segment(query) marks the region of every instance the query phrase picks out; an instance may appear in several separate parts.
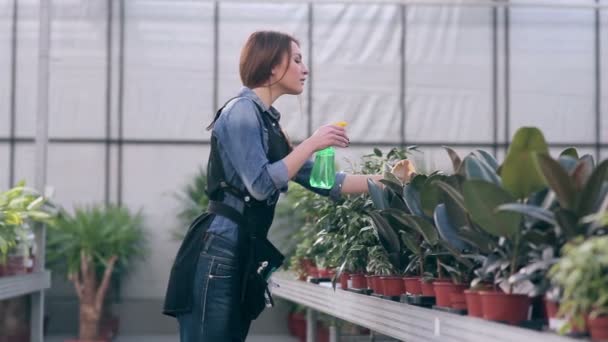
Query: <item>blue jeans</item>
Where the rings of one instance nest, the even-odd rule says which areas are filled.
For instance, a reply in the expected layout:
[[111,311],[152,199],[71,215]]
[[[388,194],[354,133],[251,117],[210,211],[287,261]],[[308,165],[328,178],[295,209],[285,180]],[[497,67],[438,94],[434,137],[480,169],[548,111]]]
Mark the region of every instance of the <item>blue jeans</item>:
[[188,342],[245,341],[251,321],[242,317],[240,307],[240,293],[241,285],[237,249],[235,243],[212,233],[206,233],[204,246],[198,260],[193,289],[193,308],[190,313],[179,315],[178,320],[180,328],[180,342]]

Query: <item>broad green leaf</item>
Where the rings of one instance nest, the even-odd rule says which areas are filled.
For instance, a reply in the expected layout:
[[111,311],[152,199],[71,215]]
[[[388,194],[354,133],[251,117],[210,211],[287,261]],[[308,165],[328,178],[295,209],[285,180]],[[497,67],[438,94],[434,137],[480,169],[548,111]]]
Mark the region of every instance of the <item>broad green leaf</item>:
[[464,198],[462,194],[451,185],[446,182],[439,180],[438,180],[434,182],[440,188],[454,201],[454,203],[464,210],[468,210],[467,209],[464,202]]
[[420,217],[424,216],[424,213],[422,207],[418,190],[411,184],[405,184],[403,191],[403,198],[407,207],[412,214]]
[[558,162],[553,159],[548,155],[542,154],[538,154],[538,162],[543,175],[550,187],[555,193],[562,207],[568,209],[573,209],[576,202],[576,189],[574,183],[567,173]]
[[469,244],[477,248],[482,254],[487,255],[492,251],[492,247],[495,243],[491,240],[490,241],[489,235],[479,234],[481,233],[473,231],[468,227],[463,227],[459,230],[459,234],[462,239]]
[[555,226],[557,223],[555,215],[552,211],[537,206],[525,204],[517,203],[509,203],[498,206],[497,210],[502,211],[509,211],[518,213],[540,220]]
[[578,162],[578,160],[569,156],[560,156],[557,160],[557,161],[566,172],[569,175],[573,173]]
[[433,216],[435,224],[440,237],[452,247],[457,250],[460,251],[467,249],[468,246],[462,240],[458,235],[458,231],[456,227],[454,227],[447,212],[445,204],[439,204],[436,208]]
[[385,248],[387,252],[391,253],[400,251],[399,237],[393,228],[383,216],[378,212],[372,211],[367,214],[372,218],[373,226],[383,247]]
[[454,173],[459,173],[462,161],[457,152],[451,148],[446,146],[442,146],[447,152],[452,162]]
[[423,186],[420,192],[420,200],[423,211],[428,217],[432,217],[436,206],[441,202],[443,191],[433,182],[436,180],[442,180],[446,178],[443,174],[437,174],[430,177]]
[[487,232],[497,237],[505,236],[504,237],[511,238],[517,234],[520,230],[521,216],[520,214],[509,212],[496,212],[497,207],[503,204],[515,202],[515,198],[503,189],[491,183],[475,180],[468,180],[463,184],[464,199],[466,207],[475,222],[481,226]]
[[[466,209],[458,205],[452,197],[448,195],[444,192],[443,196],[442,194],[443,202],[446,207],[447,213],[450,218],[452,224],[456,227],[461,227],[465,226],[470,225],[469,218],[468,220]],[[448,177],[445,181],[455,189],[461,193],[462,193],[461,186],[461,182],[464,182],[464,177],[457,175],[453,175]]]
[[403,201],[401,197],[397,196],[393,196],[390,201],[390,208],[398,209],[399,210],[410,213],[407,207]]
[[577,149],[573,147],[569,147],[562,151],[559,156],[561,157],[564,156],[568,156],[573,158],[578,159],[579,157]]
[[399,233],[402,241],[407,249],[414,254],[417,254],[420,247],[419,243],[416,240],[415,236],[412,236],[412,234],[403,230],[400,230]]
[[579,159],[575,168],[571,174],[572,178],[574,181],[576,188],[579,192],[583,190],[593,172],[594,164],[593,157],[589,155],[585,155]]
[[500,186],[500,179],[493,169],[483,160],[478,158],[472,154],[469,154],[464,160],[464,166],[465,174],[467,179],[473,179],[482,180],[493,183]]
[[388,201],[384,193],[377,184],[376,185],[372,179],[367,179],[368,189],[371,198],[373,203],[376,209],[383,210],[388,208]]
[[494,172],[497,172],[499,165],[496,159],[496,158],[486,151],[482,150],[477,150],[472,153],[475,155],[479,158],[483,160],[491,167]]
[[399,195],[401,195],[403,190],[403,186],[400,184],[390,180],[385,179],[381,179],[383,180],[380,180],[380,183],[384,184],[385,186],[396,194]]
[[578,206],[576,211],[581,216],[585,216],[589,214],[592,214],[596,205],[601,199],[598,198],[601,192],[603,182],[608,181],[608,159],[600,163],[593,172],[590,177],[583,190],[580,194]]
[[406,213],[391,211],[386,214],[388,214],[399,222],[415,230],[422,235],[425,240],[431,245],[436,245],[438,238],[438,234],[436,228],[424,218],[419,216],[404,214]]
[[499,174],[501,175],[503,187],[519,200],[525,198],[532,193],[541,190],[545,185],[544,179],[536,166],[535,154],[548,154],[548,148],[542,132],[538,129],[533,127],[521,127],[515,134],[504,162],[501,166]]
[[409,184],[410,185],[411,185],[416,189],[421,189],[422,187],[425,183],[428,178],[428,176],[423,174],[416,174],[411,180]]
[[567,209],[563,208],[558,208],[555,212],[555,216],[561,230],[562,234],[569,240],[577,236],[586,233],[583,231],[579,231],[578,218],[575,213]]

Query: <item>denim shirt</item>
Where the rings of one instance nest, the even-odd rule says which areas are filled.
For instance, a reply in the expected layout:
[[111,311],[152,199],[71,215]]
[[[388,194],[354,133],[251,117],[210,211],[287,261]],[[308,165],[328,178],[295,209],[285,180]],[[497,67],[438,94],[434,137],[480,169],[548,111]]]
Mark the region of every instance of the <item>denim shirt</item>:
[[[288,171],[283,159],[272,163],[267,159],[268,147],[268,133],[257,116],[258,106],[265,110],[261,115],[270,115],[279,122],[281,114],[273,107],[268,108],[250,88],[243,87],[236,98],[227,104],[213,127],[213,134],[217,137],[219,151],[227,183],[243,191],[247,190],[251,196],[260,201],[266,200],[270,204],[275,204],[279,198],[280,192],[286,192],[288,188]],[[318,194],[337,200],[341,195],[341,190],[345,175],[341,172],[337,172],[333,189],[322,189],[312,187],[309,182],[314,162],[308,159],[295,176],[293,181]],[[217,216],[211,224],[208,231],[224,237],[236,243],[238,236],[238,228],[237,224],[223,216]],[[226,192],[223,202],[243,213],[244,204],[242,200]]]

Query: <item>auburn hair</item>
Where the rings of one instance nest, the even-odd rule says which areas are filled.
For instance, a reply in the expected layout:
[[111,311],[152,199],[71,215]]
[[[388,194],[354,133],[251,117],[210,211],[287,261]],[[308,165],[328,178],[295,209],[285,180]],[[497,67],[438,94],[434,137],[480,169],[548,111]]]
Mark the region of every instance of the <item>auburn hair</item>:
[[289,34],[275,31],[258,31],[251,34],[247,40],[241,52],[239,68],[240,75],[243,85],[249,88],[255,88],[261,86],[270,79],[273,68],[281,64],[285,55],[288,57],[288,67],[291,60],[292,51],[291,46],[291,42],[295,42],[299,47],[299,41]]

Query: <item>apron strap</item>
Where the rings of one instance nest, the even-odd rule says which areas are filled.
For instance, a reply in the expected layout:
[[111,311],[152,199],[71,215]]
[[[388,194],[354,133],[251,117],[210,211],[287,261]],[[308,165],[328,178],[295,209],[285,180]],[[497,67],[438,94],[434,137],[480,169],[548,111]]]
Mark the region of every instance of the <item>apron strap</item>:
[[246,220],[244,216],[232,207],[221,202],[215,201],[209,201],[207,212],[226,217],[231,220],[238,224],[239,226],[244,227],[246,226]]

